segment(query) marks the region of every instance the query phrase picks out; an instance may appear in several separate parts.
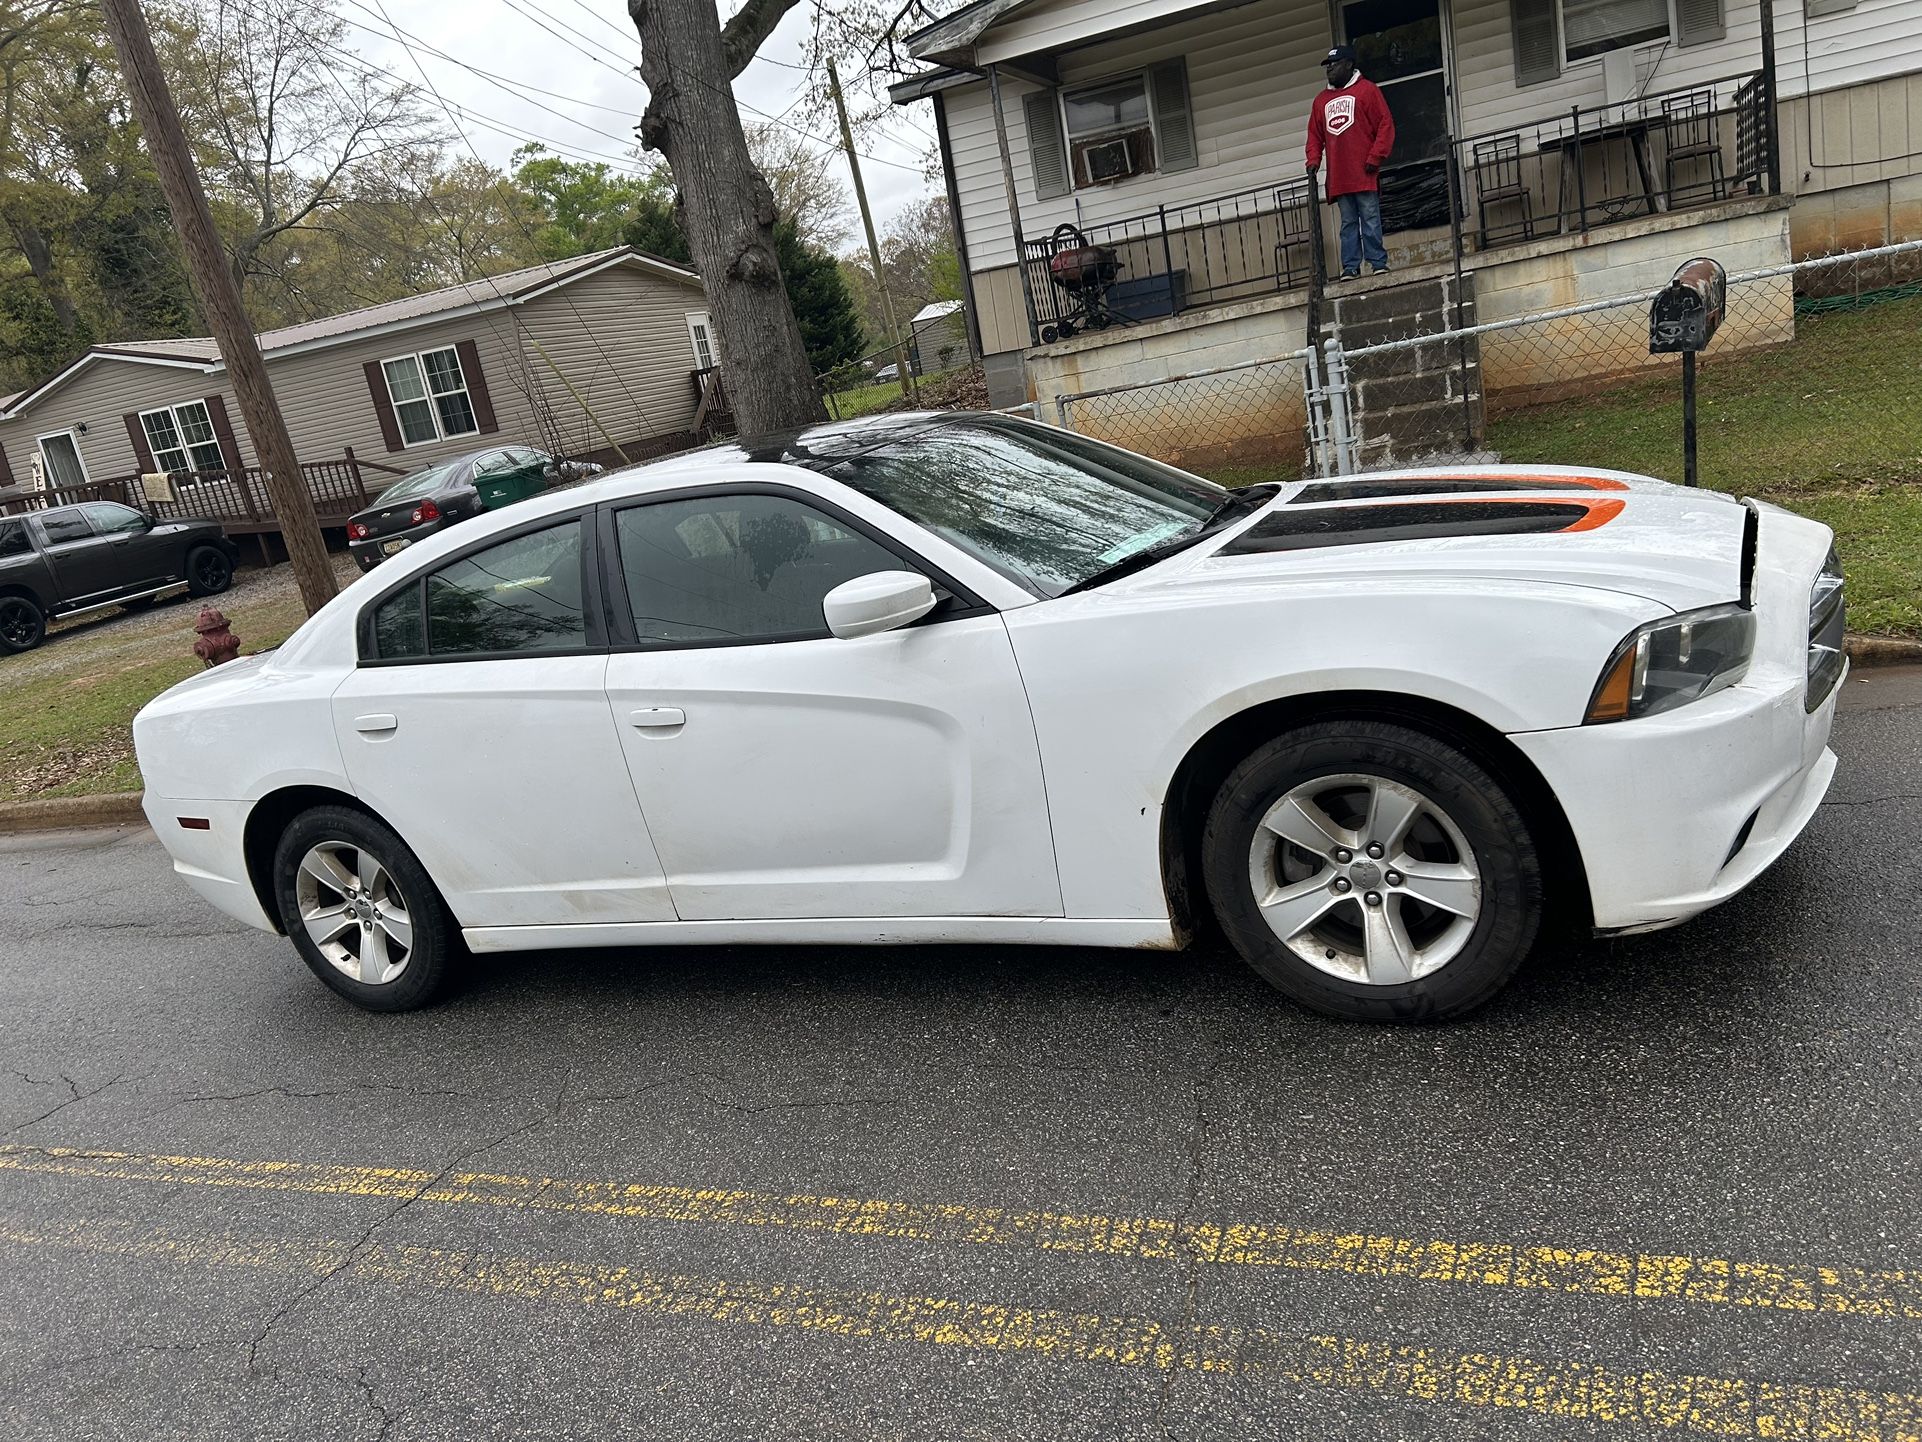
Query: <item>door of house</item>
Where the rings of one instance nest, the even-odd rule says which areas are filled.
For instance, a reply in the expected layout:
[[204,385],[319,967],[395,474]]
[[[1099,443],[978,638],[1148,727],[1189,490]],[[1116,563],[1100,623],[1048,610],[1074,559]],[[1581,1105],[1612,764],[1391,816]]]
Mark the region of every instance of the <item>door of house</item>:
[[44,465],[45,483],[48,489],[83,486],[87,483],[87,474],[78,450],[74,435],[70,431],[55,433],[37,438]]
[[1451,82],[1446,29],[1440,0],[1349,0],[1339,6],[1343,33],[1356,52],[1360,73],[1378,85],[1396,123],[1397,143],[1380,176],[1384,230],[1401,231],[1448,224],[1447,164]]
[[686,319],[697,367],[702,370],[712,369],[717,363],[711,323],[708,311],[687,313]]

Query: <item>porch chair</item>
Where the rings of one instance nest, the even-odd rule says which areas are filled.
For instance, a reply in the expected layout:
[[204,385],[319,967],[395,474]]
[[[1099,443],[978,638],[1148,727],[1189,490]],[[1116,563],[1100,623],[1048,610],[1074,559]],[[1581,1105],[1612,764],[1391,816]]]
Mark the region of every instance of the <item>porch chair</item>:
[[1281,237],[1275,247],[1274,263],[1278,290],[1286,290],[1307,282],[1312,270],[1312,228],[1317,221],[1316,198],[1311,188],[1306,192],[1297,187],[1278,191],[1277,200]]
[[1662,124],[1665,146],[1665,189],[1671,209],[1678,203],[1675,175],[1679,166],[1707,164],[1709,176],[1684,188],[1689,194],[1706,189],[1712,202],[1724,199],[1728,189],[1723,169],[1723,154],[1715,123],[1715,90],[1703,89],[1662,99]]
[[[1516,133],[1474,143],[1472,161],[1476,184],[1481,245],[1485,250],[1492,239],[1533,239],[1535,232],[1531,191],[1522,174],[1520,133]],[[1519,223],[1501,228],[1499,235],[1491,235],[1488,220],[1490,206],[1517,205],[1520,211]]]

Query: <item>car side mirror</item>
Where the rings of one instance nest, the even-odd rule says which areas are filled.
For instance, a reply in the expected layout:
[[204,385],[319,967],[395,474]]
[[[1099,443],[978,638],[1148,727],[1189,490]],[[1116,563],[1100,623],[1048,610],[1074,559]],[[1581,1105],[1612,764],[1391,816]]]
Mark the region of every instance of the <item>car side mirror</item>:
[[926,615],[937,604],[934,588],[928,577],[909,571],[882,571],[854,578],[832,589],[822,601],[825,621],[834,636],[846,639],[884,632],[904,626]]

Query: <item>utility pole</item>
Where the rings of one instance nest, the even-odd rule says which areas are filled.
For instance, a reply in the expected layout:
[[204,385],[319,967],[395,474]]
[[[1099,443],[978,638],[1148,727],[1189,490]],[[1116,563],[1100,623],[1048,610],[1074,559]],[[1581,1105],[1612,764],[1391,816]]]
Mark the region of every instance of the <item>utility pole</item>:
[[842,143],[849,162],[857,204],[864,227],[872,268],[881,299],[884,317],[895,351],[899,384],[904,398],[912,395],[907,350],[901,341],[882,264],[881,254],[864,186],[836,66],[831,56],[827,62],[830,90],[837,112]]
[[195,294],[207,316],[258,459],[307,611],[313,614],[338,591],[312,501],[235,280],[222,249],[202,183],[193,164],[182,122],[159,63],[139,0],[100,0],[101,11],[125,77],[133,106],[181,241]]

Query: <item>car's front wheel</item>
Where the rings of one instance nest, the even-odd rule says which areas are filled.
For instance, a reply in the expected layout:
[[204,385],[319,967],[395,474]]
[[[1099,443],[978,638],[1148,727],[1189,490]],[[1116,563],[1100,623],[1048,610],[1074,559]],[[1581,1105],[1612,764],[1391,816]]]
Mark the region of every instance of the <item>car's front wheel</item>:
[[231,559],[221,550],[212,546],[199,546],[186,557],[186,576],[190,595],[198,599],[227,591],[231,583],[233,569]]
[[0,653],[15,653],[27,651],[39,645],[45,634],[46,614],[35,601],[28,597],[19,595],[0,596]]
[[389,827],[362,812],[343,807],[320,807],[298,816],[282,835],[274,861],[276,894],[282,925],[308,967],[333,990],[366,1009],[385,1012],[407,1011],[428,1004],[447,984],[458,934],[438,891],[417,858]]
[[1367,1020],[1441,1019],[1465,1014],[1493,998],[1525,957],[1539,928],[1543,904],[1540,860],[1521,809],[1488,770],[1456,747],[1423,732],[1381,721],[1319,722],[1277,737],[1245,758],[1221,785],[1208,818],[1202,850],[1209,898],[1229,940],[1256,971],[1291,998],[1328,1015]]

